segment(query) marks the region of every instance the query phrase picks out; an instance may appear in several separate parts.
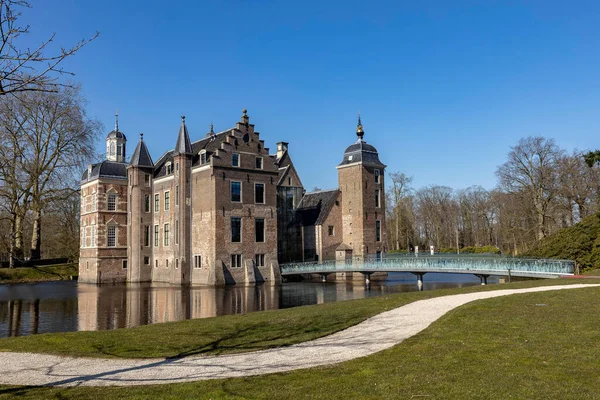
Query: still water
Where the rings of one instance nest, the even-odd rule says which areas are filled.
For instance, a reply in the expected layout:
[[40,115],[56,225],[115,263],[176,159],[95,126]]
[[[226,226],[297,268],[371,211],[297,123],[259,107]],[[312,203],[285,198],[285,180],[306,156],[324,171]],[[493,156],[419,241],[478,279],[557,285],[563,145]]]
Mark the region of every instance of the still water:
[[[249,312],[339,301],[417,290],[416,278],[412,274],[392,273],[383,281],[373,281],[368,289],[362,282],[347,283],[293,282],[277,286],[264,285],[252,286],[231,286],[222,288],[196,287],[184,288],[158,284],[135,285],[105,285],[101,286],[82,284],[72,281],[0,285],[0,337],[29,335],[39,333],[112,329],[179,320],[211,317],[229,314],[243,314]],[[479,279],[471,275],[430,273],[424,276],[424,290],[479,285]],[[488,283],[495,283],[499,280],[491,277]]]

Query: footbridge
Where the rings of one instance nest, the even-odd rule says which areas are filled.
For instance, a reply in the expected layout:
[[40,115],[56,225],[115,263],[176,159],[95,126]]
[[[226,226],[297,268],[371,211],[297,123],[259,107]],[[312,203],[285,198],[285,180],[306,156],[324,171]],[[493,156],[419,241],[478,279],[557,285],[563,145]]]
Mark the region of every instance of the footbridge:
[[369,284],[371,275],[378,272],[409,272],[417,276],[419,289],[422,290],[423,276],[427,273],[448,273],[473,274],[480,278],[482,285],[486,284],[489,276],[525,277],[540,278],[556,278],[562,276],[574,274],[575,262],[568,260],[521,258],[488,256],[416,255],[405,256],[389,257],[378,259],[335,261],[293,263],[281,264],[281,273],[283,277],[293,275],[316,274],[320,275],[322,280],[326,281],[328,275],[336,273],[360,273],[364,275],[365,283]]

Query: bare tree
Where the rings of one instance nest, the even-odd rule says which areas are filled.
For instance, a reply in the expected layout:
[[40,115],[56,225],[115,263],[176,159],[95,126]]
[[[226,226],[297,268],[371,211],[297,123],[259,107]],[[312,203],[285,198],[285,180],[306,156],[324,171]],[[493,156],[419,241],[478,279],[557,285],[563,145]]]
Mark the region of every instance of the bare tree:
[[557,163],[563,153],[552,139],[548,139],[541,137],[528,137],[520,140],[516,146],[512,147],[508,155],[508,161],[499,167],[496,172],[501,186],[510,193],[521,194],[531,201],[536,213],[537,221],[537,239],[539,240],[547,236],[547,224],[550,217],[551,207],[558,193],[558,184]]
[[27,48],[20,48],[17,43],[20,37],[29,33],[30,26],[19,25],[18,20],[21,15],[19,9],[31,7],[27,0],[0,0],[0,96],[12,93],[27,91],[56,91],[65,84],[58,81],[60,75],[73,75],[73,73],[66,71],[62,68],[62,62],[98,36],[98,32],[90,39],[83,39],[70,48],[62,48],[54,54],[48,54],[48,48],[55,38],[55,33],[37,47],[33,49]]
[[[393,233],[394,242],[393,243],[393,248],[397,250],[403,247],[404,240],[401,241],[402,236],[407,242],[409,239],[409,230],[412,234],[412,225],[409,220],[412,213],[408,206],[407,197],[412,192],[412,188],[410,186],[413,178],[401,172],[391,172],[389,176],[392,184],[391,189],[391,199],[386,204],[392,207],[391,213],[392,212],[395,224],[393,225],[395,229]],[[392,223],[387,226],[392,226]]]

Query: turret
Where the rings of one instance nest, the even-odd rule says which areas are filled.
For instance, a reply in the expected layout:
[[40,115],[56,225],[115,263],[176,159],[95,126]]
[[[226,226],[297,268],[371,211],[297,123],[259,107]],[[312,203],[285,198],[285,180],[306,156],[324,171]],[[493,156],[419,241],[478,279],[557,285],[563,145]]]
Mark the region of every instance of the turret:
[[108,134],[106,138],[106,159],[110,161],[114,161],[124,163],[126,158],[126,144],[127,140],[125,134],[119,131],[118,124],[118,110],[115,115],[115,129]]

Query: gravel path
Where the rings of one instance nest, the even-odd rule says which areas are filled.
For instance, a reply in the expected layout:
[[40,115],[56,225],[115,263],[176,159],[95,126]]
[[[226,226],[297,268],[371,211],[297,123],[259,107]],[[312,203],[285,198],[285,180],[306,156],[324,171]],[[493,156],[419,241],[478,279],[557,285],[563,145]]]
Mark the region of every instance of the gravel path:
[[391,347],[420,332],[449,311],[471,301],[521,293],[573,289],[585,287],[596,287],[600,285],[576,284],[574,285],[540,287],[524,289],[501,290],[446,296],[418,301],[377,315],[359,324],[329,336],[296,345],[249,353],[220,356],[194,356],[177,359],[104,359],[67,357],[27,353],[0,352],[0,384],[20,385],[89,386],[165,384],[201,380],[259,375],[333,364],[369,355]]

